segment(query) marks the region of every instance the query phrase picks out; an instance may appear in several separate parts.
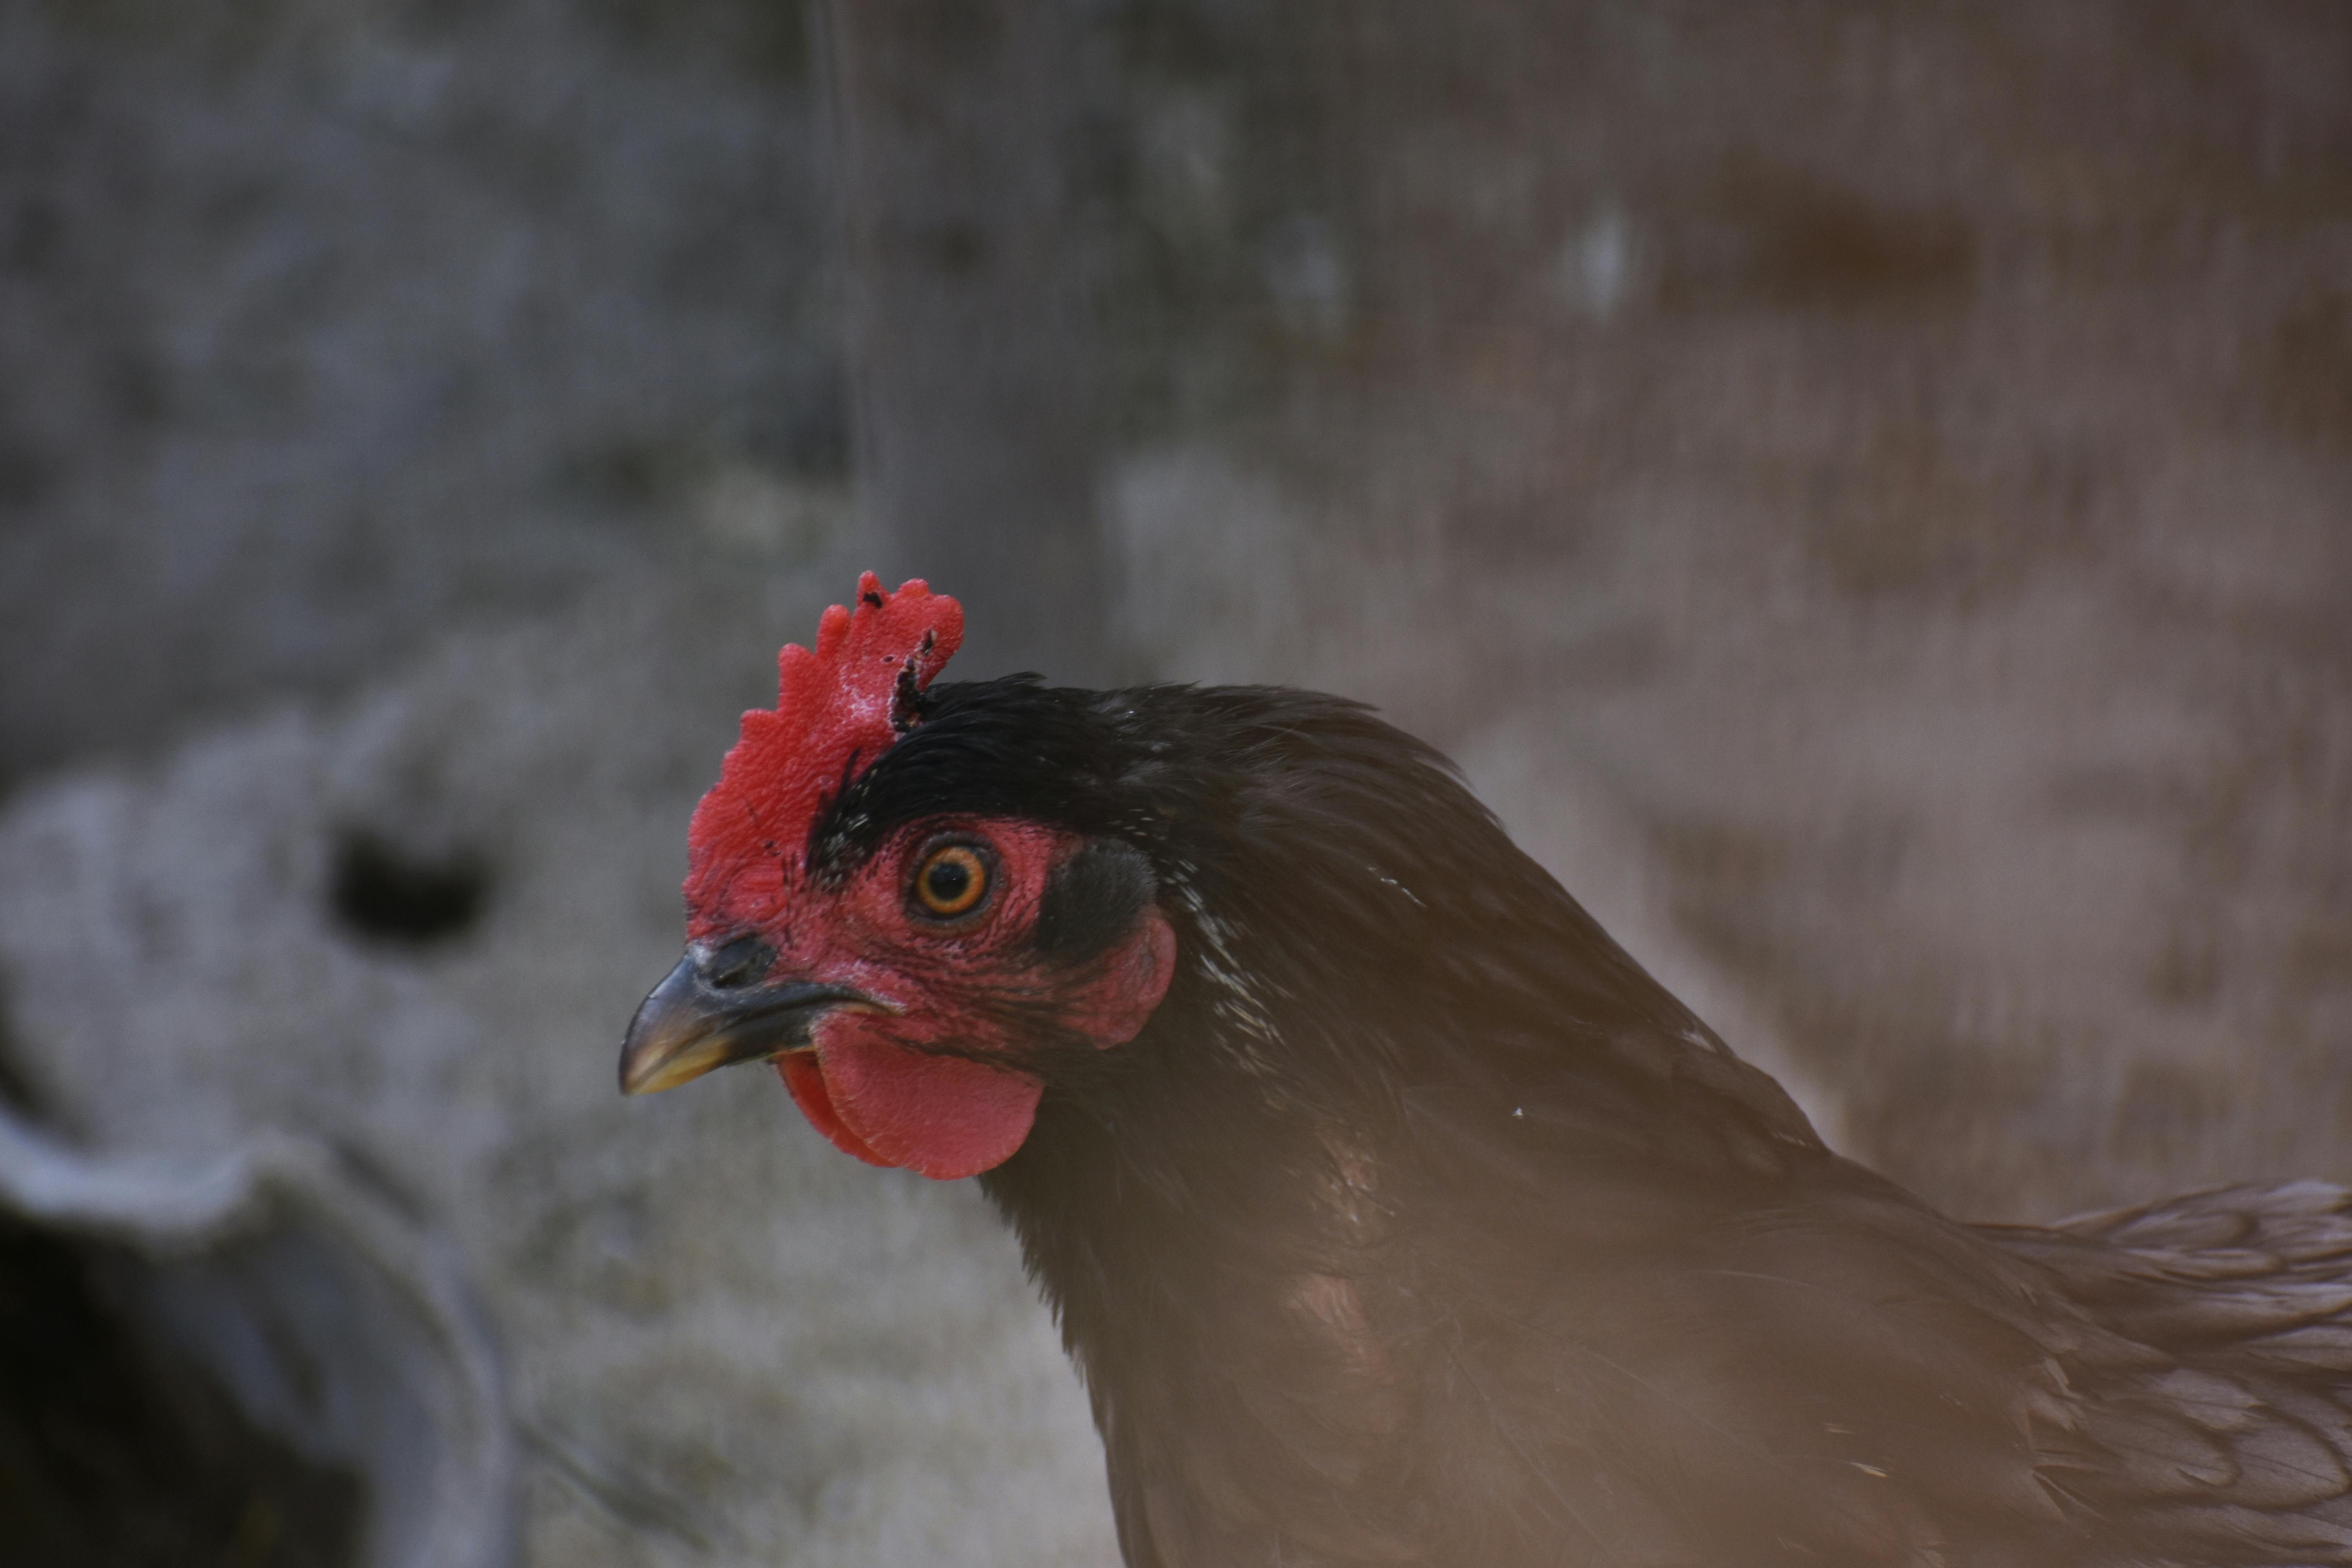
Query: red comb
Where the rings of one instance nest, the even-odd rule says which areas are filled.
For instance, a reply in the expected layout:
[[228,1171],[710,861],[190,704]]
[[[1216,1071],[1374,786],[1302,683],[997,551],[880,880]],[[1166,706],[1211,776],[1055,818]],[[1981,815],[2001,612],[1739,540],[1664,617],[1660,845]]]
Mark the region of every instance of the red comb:
[[689,825],[689,868],[685,886],[690,937],[699,938],[767,919],[777,911],[789,885],[797,879],[810,829],[833,793],[870,764],[914,721],[914,701],[960,646],[963,616],[959,603],[912,579],[890,595],[870,571],[860,577],[856,607],[830,606],[820,620],[814,652],[789,644],[781,652],[778,707],[744,713],[740,737],[722,763],[719,779],[701,800]]

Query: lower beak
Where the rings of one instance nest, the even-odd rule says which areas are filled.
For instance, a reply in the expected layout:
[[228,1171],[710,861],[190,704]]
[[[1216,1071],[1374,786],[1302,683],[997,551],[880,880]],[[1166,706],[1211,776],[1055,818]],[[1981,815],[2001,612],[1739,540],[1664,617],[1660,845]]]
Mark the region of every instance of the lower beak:
[[866,1001],[859,993],[799,980],[722,989],[707,984],[689,954],[645,998],[628,1028],[619,1066],[619,1086],[625,1095],[646,1094],[671,1089],[726,1065],[768,1058],[809,1047],[813,1022],[831,1007]]

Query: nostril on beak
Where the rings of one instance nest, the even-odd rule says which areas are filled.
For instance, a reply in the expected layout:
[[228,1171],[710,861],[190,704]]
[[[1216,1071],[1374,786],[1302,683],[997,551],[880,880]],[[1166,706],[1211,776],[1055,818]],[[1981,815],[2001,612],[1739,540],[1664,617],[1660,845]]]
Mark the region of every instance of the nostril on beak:
[[774,961],[774,950],[755,936],[738,937],[711,952],[697,967],[702,983],[714,990],[736,989],[754,983],[764,975]]

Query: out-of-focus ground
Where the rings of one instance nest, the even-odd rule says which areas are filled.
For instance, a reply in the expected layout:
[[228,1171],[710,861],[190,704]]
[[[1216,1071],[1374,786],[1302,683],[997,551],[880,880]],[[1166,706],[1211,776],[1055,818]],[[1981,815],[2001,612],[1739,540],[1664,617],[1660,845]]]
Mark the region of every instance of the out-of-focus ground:
[[[1969,1217],[2034,1218],[2235,1178],[2352,1169],[2352,20],[2329,5],[1298,5],[1153,2],[1083,9],[1067,255],[1095,311],[1083,355],[1115,666],[1176,679],[1299,681],[1367,699],[1454,753],[1520,838],[1744,1052],[1780,1071],[1842,1146]],[[620,1026],[675,952],[685,816],[785,641],[902,540],[854,513],[845,390],[829,117],[800,16],[737,1],[509,0],[467,7],[283,2],[192,22],[161,3],[58,4],[0,16],[0,889],[7,1058],[29,1104],[87,1146],[200,1152],[285,1126],[347,1150],[457,1243],[503,1346],[524,1454],[520,1548],[530,1563],[1108,1562],[1110,1537],[1083,1404],[1004,1240],[971,1194],[840,1161],[751,1073],[626,1105],[610,1089]],[[973,601],[1024,606],[1018,533],[973,552]],[[945,230],[913,253],[960,278],[988,258]]]

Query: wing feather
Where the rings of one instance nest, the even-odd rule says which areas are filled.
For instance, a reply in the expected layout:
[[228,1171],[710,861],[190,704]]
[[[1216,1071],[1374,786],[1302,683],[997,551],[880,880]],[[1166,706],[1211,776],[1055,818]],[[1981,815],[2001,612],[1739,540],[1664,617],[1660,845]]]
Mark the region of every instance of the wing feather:
[[2047,1230],[1988,1227],[1984,1233],[2043,1269],[2097,1327],[2063,1360],[2068,1381],[2080,1396],[2086,1453],[2070,1459],[2067,1484],[2091,1507],[2165,1562],[2197,1564],[2352,1562],[2352,1194],[2325,1183],[2225,1187],[2145,1206],[2080,1217]]

